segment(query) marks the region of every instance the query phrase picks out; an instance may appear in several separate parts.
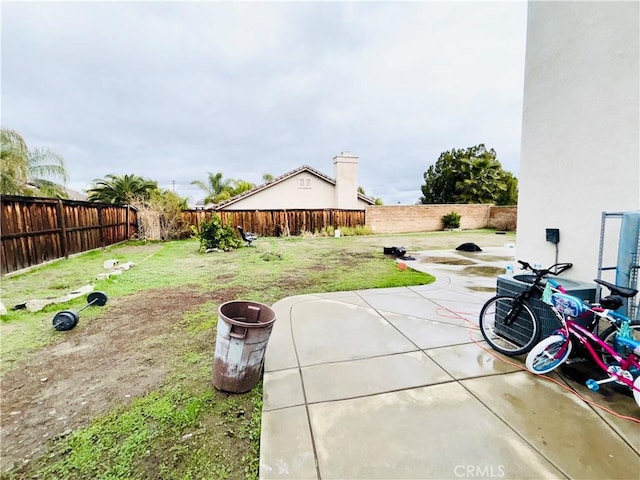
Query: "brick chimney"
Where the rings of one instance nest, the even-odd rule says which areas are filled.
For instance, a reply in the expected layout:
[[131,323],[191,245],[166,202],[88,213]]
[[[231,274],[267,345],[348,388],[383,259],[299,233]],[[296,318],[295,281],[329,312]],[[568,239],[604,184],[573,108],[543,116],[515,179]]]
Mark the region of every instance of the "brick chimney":
[[358,209],[358,192],[357,171],[359,158],[351,153],[345,151],[333,158],[334,166],[334,177],[336,181],[335,196],[335,208],[340,209]]

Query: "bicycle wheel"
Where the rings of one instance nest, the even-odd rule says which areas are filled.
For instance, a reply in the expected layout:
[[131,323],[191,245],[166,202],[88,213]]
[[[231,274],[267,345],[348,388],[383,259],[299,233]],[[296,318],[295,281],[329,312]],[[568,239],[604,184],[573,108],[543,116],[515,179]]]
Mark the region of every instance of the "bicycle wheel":
[[[631,347],[620,345],[615,342],[615,338],[619,328],[612,324],[599,335],[600,339],[623,357],[628,356],[631,352]],[[629,325],[633,339],[640,341],[640,321],[631,321]],[[608,366],[614,366],[618,364],[613,357],[603,349],[599,353],[604,364]],[[634,378],[640,376],[640,371],[632,371],[631,373]],[[629,389],[627,385],[621,382],[615,382],[616,386],[619,385],[627,389]]]
[[479,327],[484,338],[494,350],[509,356],[516,356],[529,352],[538,339],[540,334],[539,323],[532,310],[525,302],[509,296],[499,295],[487,301],[481,309],[479,320]]
[[[615,344],[615,338],[619,328],[614,325],[611,325],[600,334],[600,340],[601,340],[612,348],[623,357],[625,357],[631,353],[631,348],[624,346]],[[631,330],[631,336],[640,342],[640,321],[635,320],[629,323],[629,327]],[[605,365],[615,364],[616,362],[611,355],[609,355],[604,349],[600,352],[600,356]]]
[[543,374],[552,371],[564,362],[572,351],[572,343],[570,339],[560,335],[553,335],[544,339],[531,349],[525,360],[526,368],[533,373],[538,374]]
[[639,407],[640,405],[640,376],[638,376],[635,380],[633,386],[633,395],[635,400]]

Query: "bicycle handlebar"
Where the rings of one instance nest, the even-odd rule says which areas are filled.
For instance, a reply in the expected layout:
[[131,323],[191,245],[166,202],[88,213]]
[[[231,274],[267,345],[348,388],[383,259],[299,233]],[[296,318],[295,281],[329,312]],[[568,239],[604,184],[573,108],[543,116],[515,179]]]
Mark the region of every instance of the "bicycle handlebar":
[[546,269],[537,269],[533,267],[527,262],[520,260],[516,260],[522,265],[522,269],[526,270],[530,270],[535,273],[536,277],[541,278],[549,274],[558,275],[571,268],[572,268],[573,264],[571,263],[557,263],[551,266]]

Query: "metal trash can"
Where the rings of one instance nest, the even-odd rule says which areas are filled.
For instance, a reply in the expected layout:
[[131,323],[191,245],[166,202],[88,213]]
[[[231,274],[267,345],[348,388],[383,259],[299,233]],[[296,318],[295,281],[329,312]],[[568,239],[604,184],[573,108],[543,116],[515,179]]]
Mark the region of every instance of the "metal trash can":
[[[543,302],[540,297],[533,296],[527,302],[532,309],[535,316],[539,319],[541,326],[541,339],[550,335],[560,327],[560,323],[555,316],[548,305]],[[534,275],[523,274],[512,276],[503,274],[498,276],[497,281],[497,294],[513,296],[523,292],[535,279]],[[554,277],[566,290],[569,294],[590,302],[594,302],[596,297],[596,285],[591,283],[574,280],[562,277]],[[581,324],[587,328],[595,320],[592,313],[578,319]],[[500,324],[500,328],[508,330],[511,327]],[[509,337],[509,331],[504,331],[505,336]],[[500,310],[495,314],[500,318]],[[502,312],[503,316],[507,312]]]
[[256,302],[246,301],[231,301],[220,305],[218,313],[217,332],[213,370],[213,384],[219,390],[237,393],[242,393],[250,390],[259,382],[264,362],[264,356],[267,345],[276,317],[275,312],[267,306]]

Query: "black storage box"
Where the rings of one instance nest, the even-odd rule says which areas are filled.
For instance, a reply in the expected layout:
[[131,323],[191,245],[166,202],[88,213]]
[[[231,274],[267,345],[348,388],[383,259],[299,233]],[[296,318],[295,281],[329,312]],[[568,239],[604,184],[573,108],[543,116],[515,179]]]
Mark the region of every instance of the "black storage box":
[[[547,337],[560,327],[560,323],[549,306],[542,302],[540,296],[534,295],[527,302],[534,314],[539,319],[541,326],[541,334],[540,339]],[[512,276],[504,274],[498,276],[497,281],[497,295],[503,295],[514,296],[524,291],[534,280],[536,276],[524,274]],[[596,297],[596,285],[592,283],[584,282],[561,277],[553,277],[557,282],[565,288],[567,294],[572,295],[590,302],[594,302]],[[592,313],[578,319],[580,324],[588,328],[595,318]],[[499,324],[501,328],[505,328],[504,335],[509,338],[508,326]],[[500,314],[504,315],[506,312],[497,311],[498,320],[500,318]]]

